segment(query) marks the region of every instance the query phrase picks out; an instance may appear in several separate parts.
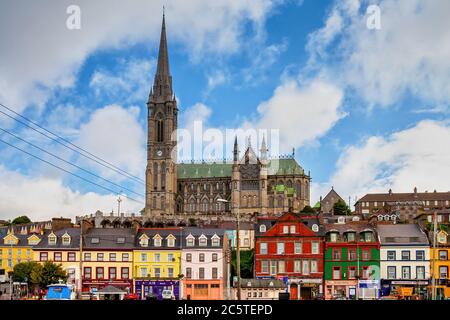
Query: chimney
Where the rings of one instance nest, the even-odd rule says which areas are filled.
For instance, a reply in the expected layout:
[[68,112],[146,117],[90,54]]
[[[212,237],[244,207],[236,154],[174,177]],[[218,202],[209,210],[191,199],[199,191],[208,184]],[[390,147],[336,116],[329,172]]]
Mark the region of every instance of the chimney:
[[390,194],[388,195],[392,195],[392,189],[389,189],[388,193]]
[[414,193],[417,194],[417,187],[414,187]]
[[59,218],[52,218],[51,225],[51,229],[54,231],[72,227],[73,225],[70,218],[65,218],[61,217]]

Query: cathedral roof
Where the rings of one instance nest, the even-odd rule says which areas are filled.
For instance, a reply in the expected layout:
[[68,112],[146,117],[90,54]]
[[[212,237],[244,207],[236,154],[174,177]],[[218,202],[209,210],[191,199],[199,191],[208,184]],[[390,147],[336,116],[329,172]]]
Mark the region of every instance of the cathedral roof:
[[[208,178],[223,177],[231,177],[232,171],[232,163],[222,163],[206,162],[204,163],[182,163],[177,165],[177,178],[180,179]],[[268,175],[290,175],[294,174],[297,175],[304,174],[304,170],[297,162],[294,158],[289,158],[273,159],[268,162]]]

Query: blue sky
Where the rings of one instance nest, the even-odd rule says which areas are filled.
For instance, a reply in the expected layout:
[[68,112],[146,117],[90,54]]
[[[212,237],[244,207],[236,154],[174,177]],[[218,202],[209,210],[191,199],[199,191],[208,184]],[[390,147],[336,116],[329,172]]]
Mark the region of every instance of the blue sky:
[[[202,120],[206,128],[276,128],[280,130],[282,151],[288,153],[295,147],[297,161],[313,176],[312,203],[334,186],[344,199],[360,197],[368,192],[383,192],[390,188],[405,193],[413,189],[449,191],[450,135],[449,116],[450,50],[449,23],[444,14],[450,5],[444,0],[431,2],[402,0],[368,1],[280,1],[261,0],[248,3],[244,1],[209,3],[195,0],[190,6],[180,1],[166,1],[166,19],[171,71],[175,92],[179,102],[181,126],[188,128],[193,120]],[[118,1],[98,1],[38,1],[32,5],[20,1],[2,2],[0,35],[10,49],[0,54],[0,102],[8,106],[127,171],[143,178],[145,167],[146,102],[155,71],[160,31],[162,1],[149,2],[136,0],[125,6]],[[0,176],[4,182],[1,186],[0,218],[25,213],[37,218],[47,218],[55,214],[72,216],[97,210],[109,211],[115,208],[115,195],[60,172],[2,145],[0,159]],[[143,193],[143,186],[87,161],[28,130],[0,117],[1,126],[44,146],[53,152],[139,193]],[[69,30],[64,27],[69,4],[77,4],[81,10],[81,30]],[[366,9],[374,3],[380,11],[381,29],[369,29],[365,22],[373,16]],[[127,212],[137,211],[142,204],[125,201],[124,207]],[[35,12],[31,18],[25,12]]]

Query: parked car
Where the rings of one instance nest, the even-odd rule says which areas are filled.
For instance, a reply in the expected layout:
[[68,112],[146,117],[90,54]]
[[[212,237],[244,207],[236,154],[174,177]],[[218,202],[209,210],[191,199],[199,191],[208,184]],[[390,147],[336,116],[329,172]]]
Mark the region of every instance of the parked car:
[[167,289],[162,291],[162,299],[166,300],[170,300],[175,299],[175,297],[172,291],[173,290],[169,290]]

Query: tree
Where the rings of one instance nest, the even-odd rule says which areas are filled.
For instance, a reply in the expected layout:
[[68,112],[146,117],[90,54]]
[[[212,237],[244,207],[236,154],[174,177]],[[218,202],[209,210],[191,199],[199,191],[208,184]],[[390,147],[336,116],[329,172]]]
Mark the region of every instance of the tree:
[[301,210],[301,213],[314,213],[316,212],[311,206],[307,205],[302,209],[304,210]]
[[39,264],[34,268],[31,273],[31,279],[32,283],[38,285],[41,289],[45,289],[48,285],[56,283],[60,280],[67,281],[68,277],[66,272],[60,264],[56,264],[50,261],[46,261],[43,265]]
[[[254,255],[254,250],[240,250],[240,258],[241,274],[241,278],[253,278]],[[231,269],[232,276],[236,276],[237,274],[237,251],[233,249],[232,254],[232,271]]]
[[350,215],[351,213],[351,211],[345,202],[340,199],[334,204],[333,209],[334,215]]
[[17,225],[29,223],[32,221],[26,216],[18,216],[20,217],[16,217],[12,222],[13,225]]
[[30,283],[31,281],[31,276],[32,272],[38,265],[38,263],[34,261],[29,261],[31,262],[24,262],[16,264],[13,269],[13,273],[12,278],[13,276],[13,281],[18,282],[25,282]]

